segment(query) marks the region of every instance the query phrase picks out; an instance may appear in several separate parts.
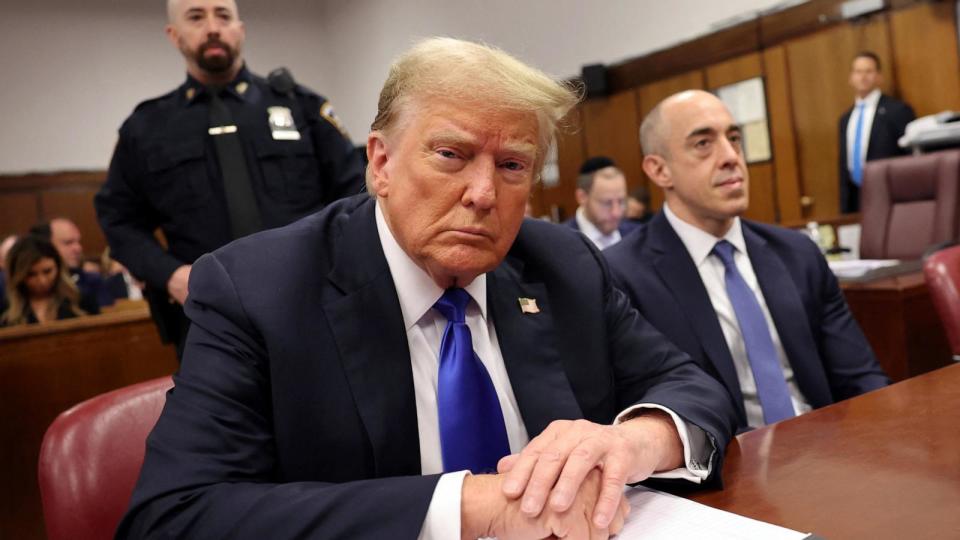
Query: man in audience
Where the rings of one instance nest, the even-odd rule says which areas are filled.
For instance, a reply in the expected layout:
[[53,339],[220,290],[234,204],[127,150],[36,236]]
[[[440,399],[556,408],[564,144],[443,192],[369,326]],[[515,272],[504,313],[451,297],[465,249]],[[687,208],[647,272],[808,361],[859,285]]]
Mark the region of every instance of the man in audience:
[[94,303],[99,306],[111,305],[115,300],[103,287],[102,279],[99,273],[86,271],[83,267],[84,259],[81,231],[72,220],[62,217],[52,218],[49,222],[36,225],[30,229],[30,233],[45,239],[54,245],[69,273],[81,296],[81,304],[88,306]]
[[721,386],[639,317],[611,282],[598,252],[583,235],[537,220],[524,220],[524,205],[537,179],[557,123],[577,101],[571,90],[501,51],[455,39],[437,38],[422,42],[396,60],[380,95],[379,110],[368,139],[367,195],[345,199],[296,224],[251,236],[200,258],[193,267],[186,310],[192,323],[183,363],[158,424],[148,439],[144,467],[118,538],[146,536],[268,538],[477,538],[607,537],[620,529],[626,508],[621,488],[652,475],[703,482],[716,477],[735,418],[732,404]]
[[881,93],[880,86],[882,79],[880,59],[874,52],[864,51],[856,55],[851,65],[850,84],[855,93],[855,104],[840,117],[839,128],[840,212],[853,213],[860,211],[860,190],[865,162],[909,153],[909,150],[898,147],[898,140],[904,133],[907,124],[915,118],[914,111],[908,104]]
[[[289,73],[279,69],[266,80],[248,71],[241,54],[246,33],[233,0],[169,0],[166,35],[186,60],[187,80],[173,92],[141,103],[123,125],[105,185],[95,199],[99,219],[115,257],[148,286],[148,298],[163,337],[181,348],[188,322],[180,307],[187,296],[187,283],[192,262],[202,254],[252,232],[288,224],[341,197],[358,193],[362,186],[362,165],[328,101],[294,82]],[[162,229],[168,249],[164,249],[154,235],[156,228]]]
[[852,317],[836,281],[817,246],[799,232],[744,220],[739,217],[748,208],[748,171],[745,164],[740,130],[722,101],[705,91],[688,91],[671,96],[659,104],[644,120],[641,127],[644,172],[663,189],[666,201],[661,212],[636,233],[604,254],[614,275],[643,316],[724,385],[738,406],[740,428],[762,426],[881,387],[890,382],[879,366],[864,335]]
[[605,249],[620,241],[622,237],[634,229],[637,225],[623,219],[627,196],[627,186],[625,176],[612,159],[604,156],[596,156],[588,159],[582,164],[577,181],[576,198],[579,205],[575,216],[564,223],[568,226],[580,231],[590,239],[598,249]]

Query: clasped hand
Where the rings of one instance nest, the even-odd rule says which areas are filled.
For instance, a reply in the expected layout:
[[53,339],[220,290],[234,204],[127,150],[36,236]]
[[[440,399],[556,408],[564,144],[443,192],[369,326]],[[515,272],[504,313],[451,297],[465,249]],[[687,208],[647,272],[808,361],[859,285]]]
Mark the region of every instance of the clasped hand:
[[675,426],[669,416],[661,411],[655,410],[616,426],[599,425],[585,420],[553,422],[519,453],[503,458],[498,465],[499,476],[467,477],[472,482],[494,482],[498,485],[505,503],[485,532],[502,538],[606,538],[619,532],[630,509],[622,490],[625,484],[639,482],[658,470],[666,470],[678,467],[682,461],[682,448]]

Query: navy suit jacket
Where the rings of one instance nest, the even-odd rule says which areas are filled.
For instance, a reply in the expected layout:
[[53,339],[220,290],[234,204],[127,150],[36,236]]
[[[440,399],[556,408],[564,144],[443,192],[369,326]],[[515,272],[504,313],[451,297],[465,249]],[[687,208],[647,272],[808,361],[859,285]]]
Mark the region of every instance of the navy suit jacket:
[[[916,118],[912,108],[906,103],[886,95],[881,95],[870,131],[866,160],[869,161],[909,154],[909,150],[898,147],[898,140],[904,133],[907,124]],[[849,121],[853,111],[853,106],[841,116],[839,123],[839,167],[840,189],[840,213],[854,213],[860,211],[860,188],[852,181],[847,163],[847,133]]]
[[[625,218],[619,222],[618,229],[622,238],[642,225]],[[561,223],[575,230],[580,231],[580,229],[575,217],[573,217]]]
[[[815,244],[797,232],[774,226],[741,220],[743,234],[751,263],[800,390],[812,407],[818,408],[889,384],[860,328],[852,317],[836,280]],[[639,231],[604,252],[615,279],[644,317],[717,379],[727,388],[739,411],[741,430],[747,426],[742,395],[731,355],[714,309],[695,265],[682,241],[661,212]]]
[[[321,212],[289,226],[246,237],[201,258],[193,266],[186,310],[192,321],[183,362],[160,419],[148,439],[145,461],[129,510],[118,531],[118,538],[138,538],[161,533],[174,537],[289,538],[293,537],[416,538],[440,475],[422,476],[414,388],[406,334],[396,290],[377,235],[373,200],[363,195],[334,203]],[[704,429],[719,451],[712,458],[716,477],[737,416],[723,388],[642,319],[612,282],[600,253],[580,234],[537,220],[526,220],[506,259],[488,275],[488,306],[525,427],[532,438],[554,420],[583,418],[609,424],[621,409],[638,402],[659,403]],[[522,314],[518,298],[536,298],[539,314]]]

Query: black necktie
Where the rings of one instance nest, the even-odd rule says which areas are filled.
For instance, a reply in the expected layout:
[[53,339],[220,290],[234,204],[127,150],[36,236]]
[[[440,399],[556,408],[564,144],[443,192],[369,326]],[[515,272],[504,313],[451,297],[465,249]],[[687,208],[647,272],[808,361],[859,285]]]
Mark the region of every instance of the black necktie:
[[209,115],[210,134],[213,138],[220,167],[230,220],[232,237],[236,239],[261,230],[261,220],[241,142],[229,108],[220,97],[221,88],[210,87],[209,91],[211,97]]

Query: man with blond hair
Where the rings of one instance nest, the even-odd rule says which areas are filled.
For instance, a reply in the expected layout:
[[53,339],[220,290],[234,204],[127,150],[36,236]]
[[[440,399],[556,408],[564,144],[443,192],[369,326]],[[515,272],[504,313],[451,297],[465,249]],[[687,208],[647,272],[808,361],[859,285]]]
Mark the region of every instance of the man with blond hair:
[[619,531],[628,508],[622,493],[624,484],[654,476],[702,483],[716,478],[735,416],[723,389],[637,316],[611,282],[597,250],[573,230],[523,218],[525,203],[538,177],[556,124],[577,101],[571,90],[495,48],[438,37],[420,43],[393,63],[367,144],[369,195],[345,199],[293,225],[247,237],[198,260],[191,275],[187,312],[193,324],[176,385],[149,440],[141,478],[117,537],[356,538],[541,538],[553,536],[604,538]]
[[[96,212],[115,258],[146,284],[152,313],[164,340],[176,344],[180,356],[188,322],[182,310],[192,263],[201,255],[250,233],[291,223],[340,198],[358,193],[362,186],[362,164],[327,99],[296,83],[285,70],[277,70],[265,79],[249,71],[242,57],[246,30],[233,0],[168,0],[166,36],[185,59],[187,80],[171,93],[140,103],[122,126],[106,182],[95,198]],[[161,229],[167,244],[162,246],[154,233]]]
[[749,205],[749,176],[743,153],[741,131],[724,104],[714,95],[701,91],[688,91],[671,96],[655,107],[642,123],[643,167],[648,177],[664,190],[664,209],[636,233],[604,253],[614,275],[640,313],[726,387],[737,408],[739,429],[770,424],[883,386],[889,383],[849,310],[836,281],[817,246],[796,231],[740,219]]

